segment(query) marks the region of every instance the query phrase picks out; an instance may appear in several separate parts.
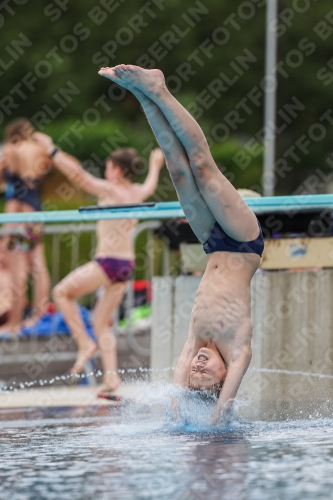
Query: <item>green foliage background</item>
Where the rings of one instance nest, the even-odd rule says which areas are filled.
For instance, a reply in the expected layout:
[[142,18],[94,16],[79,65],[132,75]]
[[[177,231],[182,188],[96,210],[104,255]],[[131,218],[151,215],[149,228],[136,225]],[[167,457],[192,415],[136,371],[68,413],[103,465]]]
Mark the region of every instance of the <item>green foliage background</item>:
[[[225,122],[224,117],[256,86],[259,90],[264,75],[265,5],[262,0],[236,3],[229,0],[206,0],[198,3],[191,0],[161,2],[96,0],[58,0],[48,3],[30,0],[17,5],[14,1],[10,3],[11,9],[3,9],[1,23],[2,59],[8,68],[2,71],[1,80],[2,97],[13,96],[15,108],[8,108],[6,99],[2,108],[3,113],[0,125],[2,129],[9,120],[17,116],[33,117],[47,105],[54,109],[59,106],[54,97],[71,82],[79,91],[54,119],[43,129],[58,140],[77,119],[82,123],[84,114],[103,95],[111,111],[98,107],[101,114],[98,123],[85,127],[82,133],[83,137],[72,146],[62,142],[62,147],[83,161],[89,159],[94,151],[103,160],[107,154],[101,143],[116,128],[128,137],[128,142],[142,152],[154,139],[135,99],[129,94],[112,99],[108,96],[109,82],[96,74],[100,66],[121,63],[135,63],[158,42],[161,51],[166,49],[159,38],[167,32],[178,30],[178,43],[165,53],[161,61],[153,63],[168,75],[180,77],[181,84],[175,95],[183,104],[188,105],[223,71],[230,79],[236,74],[232,66],[245,49],[255,56],[255,60],[230,88],[219,97],[213,105],[203,112],[199,121],[208,136],[216,124]],[[280,109],[295,96],[305,107],[278,137],[277,159],[329,108],[333,95],[333,82],[320,80],[317,75],[332,57],[331,51],[333,36],[329,34],[324,41],[314,29],[332,9],[331,0],[295,2],[279,0],[278,57],[289,77],[279,76],[277,109]],[[261,155],[257,156],[246,169],[242,170],[233,160],[232,152],[240,148],[250,137],[261,129],[263,121],[262,98],[260,107],[251,107],[251,113],[241,112],[242,121],[224,142],[212,143],[212,151],[218,162],[223,163],[236,186],[261,188]],[[328,171],[325,159],[331,150],[332,132],[329,128],[324,140],[312,143],[307,154],[300,153],[300,161],[289,160],[292,170],[285,179],[278,178],[277,194],[291,194],[315,167]],[[47,72],[47,68],[38,65],[52,49],[57,56],[48,58],[52,66],[51,74],[36,81],[32,92],[21,81],[30,72],[36,76],[36,68]],[[215,29],[229,31],[229,42],[215,46],[207,56],[199,47],[207,39],[211,40]],[[16,41],[20,39],[21,34],[29,40],[30,47],[24,47],[11,54]],[[190,62],[192,75],[181,78],[179,67],[185,62]],[[306,50],[301,50],[303,57],[300,65],[300,44],[310,44],[315,48],[312,54],[305,55]],[[105,49],[105,44],[117,46],[112,59]],[[196,49],[202,63],[192,57]],[[96,169],[101,170],[100,162],[93,161]],[[142,24],[135,23],[140,15]],[[20,95],[15,88],[20,83]],[[289,66],[285,60],[294,62]]]

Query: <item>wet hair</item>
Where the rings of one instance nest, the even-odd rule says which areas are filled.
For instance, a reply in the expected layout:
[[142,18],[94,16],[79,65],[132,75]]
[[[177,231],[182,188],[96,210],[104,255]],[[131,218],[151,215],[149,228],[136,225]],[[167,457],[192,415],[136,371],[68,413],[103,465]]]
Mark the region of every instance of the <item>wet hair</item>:
[[113,165],[118,167],[121,169],[123,177],[132,180],[137,173],[140,167],[141,161],[137,151],[133,148],[119,148],[112,153],[109,158],[112,161]]
[[28,140],[32,135],[34,131],[34,127],[28,119],[24,118],[19,118],[10,122],[5,129],[5,137],[4,139],[6,143],[17,143],[24,140]]
[[220,385],[215,385],[212,389],[208,390],[204,389],[198,389],[190,388],[190,397],[192,397],[203,402],[203,403],[210,404],[214,404],[218,401],[222,386]]
[[222,383],[216,384],[215,384],[209,389],[194,388],[190,386],[190,390],[194,392],[191,392],[196,395],[199,398],[203,400],[208,402],[209,401],[213,402],[217,401],[220,395],[224,381],[220,382]]

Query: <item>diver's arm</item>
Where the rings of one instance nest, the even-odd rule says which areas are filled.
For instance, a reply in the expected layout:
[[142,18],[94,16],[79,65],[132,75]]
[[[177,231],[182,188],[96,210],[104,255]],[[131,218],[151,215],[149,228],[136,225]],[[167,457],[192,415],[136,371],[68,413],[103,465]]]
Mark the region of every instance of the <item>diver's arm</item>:
[[188,387],[190,380],[190,371],[191,363],[196,353],[194,348],[193,343],[188,340],[185,344],[176,366],[174,376],[174,382],[176,385],[180,385],[184,387]]
[[213,416],[213,423],[223,422],[227,421],[235,398],[239,387],[244,376],[251,361],[252,353],[250,345],[246,345],[233,357],[228,366],[227,374],[222,387],[215,412]]
[[[189,387],[190,381],[190,377],[191,363],[196,353],[193,347],[193,344],[189,338],[185,344],[176,366],[174,376],[174,384],[183,387]],[[171,407],[174,419],[179,419],[180,415],[180,401],[178,397],[173,396],[171,402]]]

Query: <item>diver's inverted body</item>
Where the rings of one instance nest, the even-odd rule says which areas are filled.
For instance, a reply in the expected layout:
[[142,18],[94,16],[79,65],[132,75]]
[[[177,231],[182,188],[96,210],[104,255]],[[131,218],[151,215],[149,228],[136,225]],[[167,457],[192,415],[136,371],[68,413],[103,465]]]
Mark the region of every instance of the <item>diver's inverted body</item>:
[[136,66],[120,65],[113,68],[102,68],[99,73],[125,87],[137,97],[145,112],[154,133],[164,153],[167,165],[181,204],[192,228],[203,245],[208,257],[207,267],[199,287],[192,312],[188,337],[175,370],[174,383],[198,389],[216,389],[219,394],[217,416],[223,415],[228,411],[251,359],[251,344],[252,326],[250,316],[250,280],[258,267],[263,249],[263,237],[256,217],[235,189],[216,166],[203,133],[196,121],[167,90],[163,74],[158,70],[146,70]]

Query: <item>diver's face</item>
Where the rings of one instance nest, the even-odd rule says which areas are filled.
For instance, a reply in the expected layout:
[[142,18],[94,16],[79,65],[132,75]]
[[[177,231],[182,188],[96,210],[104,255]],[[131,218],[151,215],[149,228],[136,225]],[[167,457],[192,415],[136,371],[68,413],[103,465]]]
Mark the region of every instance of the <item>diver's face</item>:
[[221,384],[225,377],[227,371],[224,363],[217,349],[205,347],[200,349],[196,356],[193,359],[191,364],[190,379],[190,388],[196,389],[211,390],[216,385]]

